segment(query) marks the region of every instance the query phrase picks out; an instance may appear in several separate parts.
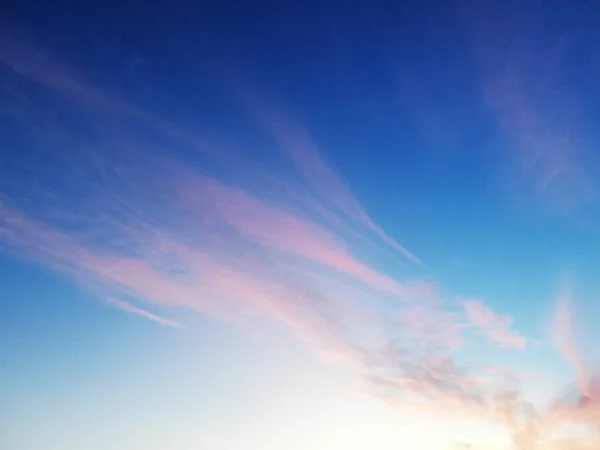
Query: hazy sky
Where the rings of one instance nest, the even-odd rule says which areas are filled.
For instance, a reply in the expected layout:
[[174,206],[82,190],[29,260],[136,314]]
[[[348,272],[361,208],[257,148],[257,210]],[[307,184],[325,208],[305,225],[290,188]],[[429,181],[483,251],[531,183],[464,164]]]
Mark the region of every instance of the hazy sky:
[[600,383],[595,376],[598,359],[600,219],[600,105],[600,11],[595,2],[426,2],[82,2],[22,0],[11,4],[0,20],[0,448],[10,450],[298,450],[593,449],[599,443]]

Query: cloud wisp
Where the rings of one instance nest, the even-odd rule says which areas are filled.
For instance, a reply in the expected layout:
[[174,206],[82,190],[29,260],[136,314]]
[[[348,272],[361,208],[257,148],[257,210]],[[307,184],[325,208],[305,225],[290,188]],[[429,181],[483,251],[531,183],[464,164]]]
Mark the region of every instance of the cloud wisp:
[[574,321],[573,301],[570,287],[564,287],[562,292],[558,299],[554,316],[553,333],[554,342],[557,349],[574,370],[576,374],[578,388],[582,396],[588,397],[591,395],[590,386],[591,379],[589,370],[576,342],[576,337],[573,329]]
[[180,328],[183,326],[176,321],[165,318],[147,311],[130,303],[115,297],[110,297],[106,299],[108,304],[126,312],[129,312],[140,316],[151,321],[164,325],[176,328]]
[[573,89],[575,85],[569,77],[572,73],[568,61],[577,44],[566,35],[558,35],[547,29],[539,15],[517,3],[500,9],[469,6],[465,3],[459,10],[472,44],[473,53],[481,75],[481,89],[482,107],[491,113],[501,144],[494,148],[493,164],[504,169],[504,176],[511,188],[539,203],[561,210],[571,211],[596,199],[594,143],[583,116],[585,95]]
[[497,313],[480,301],[465,301],[464,307],[468,320],[481,334],[485,335],[496,344],[503,347],[524,348],[526,344],[526,339],[522,336],[514,332],[511,328],[513,320],[511,317]]
[[371,217],[355,197],[347,185],[326,162],[307,129],[301,124],[291,119],[283,109],[277,107],[263,97],[258,96],[246,86],[241,86],[237,83],[238,91],[243,102],[255,117],[258,123],[265,130],[284,153],[289,157],[299,176],[308,188],[307,196],[316,197],[322,206],[318,208],[321,213],[325,212],[326,218],[341,217],[349,220],[353,226],[369,232],[376,238],[412,262],[418,265],[423,265],[420,260],[381,228]]

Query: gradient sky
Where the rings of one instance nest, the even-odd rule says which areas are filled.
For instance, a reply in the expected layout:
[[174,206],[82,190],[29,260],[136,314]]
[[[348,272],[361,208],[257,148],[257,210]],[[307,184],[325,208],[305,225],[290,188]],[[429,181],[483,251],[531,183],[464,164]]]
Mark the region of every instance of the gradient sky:
[[597,449],[600,418],[600,382],[596,378],[600,284],[597,275],[600,246],[600,125],[600,11],[594,2],[394,2],[120,2],[21,1],[12,3],[0,19],[0,448],[8,450],[303,450]]

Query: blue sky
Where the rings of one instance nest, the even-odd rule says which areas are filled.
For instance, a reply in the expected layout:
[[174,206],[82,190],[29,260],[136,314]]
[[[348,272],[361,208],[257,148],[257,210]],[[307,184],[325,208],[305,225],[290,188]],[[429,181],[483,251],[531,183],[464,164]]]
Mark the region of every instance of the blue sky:
[[[531,439],[548,448],[569,449],[596,444],[590,427],[598,421],[594,316],[599,312],[595,260],[599,251],[597,170],[600,57],[593,2],[508,2],[499,7],[478,2],[284,3],[178,4],[110,2],[83,7],[67,1],[50,4],[24,1],[13,5],[0,23],[0,414],[0,440],[7,449],[280,449],[445,448],[524,449]],[[574,436],[575,424],[587,433]]]

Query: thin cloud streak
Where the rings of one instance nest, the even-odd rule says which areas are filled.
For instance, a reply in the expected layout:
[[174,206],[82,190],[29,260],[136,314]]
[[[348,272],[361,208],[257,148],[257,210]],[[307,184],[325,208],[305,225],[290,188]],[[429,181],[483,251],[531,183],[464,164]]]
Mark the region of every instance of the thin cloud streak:
[[591,397],[592,393],[590,388],[591,378],[589,370],[580,351],[576,342],[575,333],[573,329],[574,316],[572,295],[569,286],[565,286],[562,292],[556,302],[553,327],[553,336],[555,345],[558,350],[565,359],[572,367],[575,372],[581,396]]
[[[73,278],[81,284],[95,286],[102,291],[121,293],[162,308],[192,310],[227,322],[231,313],[242,312],[265,315],[278,319],[289,325],[300,334],[307,336],[318,330],[324,336],[335,334],[335,328],[319,310],[318,297],[284,277],[285,273],[280,267],[276,275],[269,273],[269,267],[261,264],[261,258],[257,257],[247,260],[235,259],[225,263],[218,261],[207,252],[184,245],[161,230],[124,227],[133,236],[121,235],[122,241],[144,243],[140,248],[129,248],[130,252],[137,253],[137,257],[128,256],[88,246],[60,231],[35,222],[19,213],[3,206],[0,210],[0,235],[13,251],[40,262]],[[114,297],[108,297],[109,303],[115,305]]]
[[212,213],[212,217],[219,219],[253,239],[269,247],[305,258],[359,279],[378,289],[401,296],[405,291],[400,283],[376,272],[354,258],[344,247],[340,238],[335,236],[325,229],[293,215],[269,206],[258,199],[244,192],[230,188],[208,178],[196,176],[191,183],[183,188],[183,195],[189,204],[190,210],[204,214],[207,209]]
[[303,180],[323,202],[334,207],[337,211],[368,230],[385,243],[414,263],[423,264],[418,258],[407,250],[375,223],[356,199],[347,185],[326,163],[306,128],[287,117],[284,111],[277,110],[268,104],[264,98],[259,98],[247,89],[241,89],[243,98],[262,126],[273,138],[291,159]]
[[519,4],[503,8],[475,6],[469,2],[459,2],[459,14],[462,18],[472,45],[473,53],[481,75],[482,106],[492,113],[500,137],[505,143],[495,149],[494,164],[505,169],[504,177],[519,193],[551,207],[569,211],[595,200],[597,187],[594,182],[594,152],[589,130],[582,119],[581,93],[573,90],[568,75],[567,61],[572,45],[566,36],[557,37],[544,28],[539,16],[533,16]]
[[129,312],[140,316],[151,321],[164,325],[176,328],[184,328],[181,324],[176,321],[168,319],[149,312],[145,310],[120,299],[113,297],[111,297],[106,300],[108,304],[114,306],[119,309],[123,311]]
[[504,347],[523,349],[527,342],[525,338],[511,329],[513,321],[511,317],[497,313],[480,301],[468,301],[464,303],[466,315],[471,324],[481,333],[485,335],[498,345]]
[[527,98],[523,77],[514,72],[510,72],[497,80],[489,89],[490,104],[497,111],[500,128],[506,135],[515,152],[518,170],[528,179],[537,193],[552,201],[558,206],[570,206],[589,201],[592,197],[592,189],[589,175],[582,161],[585,145],[581,139],[581,133],[574,124],[563,121],[559,124],[545,116],[543,108]]

